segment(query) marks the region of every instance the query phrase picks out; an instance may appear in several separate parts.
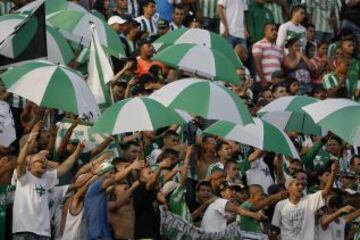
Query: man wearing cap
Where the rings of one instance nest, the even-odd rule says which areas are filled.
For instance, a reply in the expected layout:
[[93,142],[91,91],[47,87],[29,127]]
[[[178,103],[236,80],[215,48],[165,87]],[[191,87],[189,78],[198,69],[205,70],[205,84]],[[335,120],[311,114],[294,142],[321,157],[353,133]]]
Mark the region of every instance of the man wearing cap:
[[169,30],[169,24],[168,20],[164,19],[160,19],[158,22],[158,26],[159,36],[160,37],[167,33]]
[[281,201],[277,203],[272,220],[272,225],[276,227],[273,229],[272,234],[279,234],[280,229],[281,240],[315,240],[315,214],[318,209],[325,205],[325,199],[330,193],[338,171],[339,166],[335,163],[331,165],[331,177],[324,189],[312,194],[303,197],[303,192],[305,187],[301,181],[293,178],[288,178],[285,183],[285,186],[289,193],[289,198]]

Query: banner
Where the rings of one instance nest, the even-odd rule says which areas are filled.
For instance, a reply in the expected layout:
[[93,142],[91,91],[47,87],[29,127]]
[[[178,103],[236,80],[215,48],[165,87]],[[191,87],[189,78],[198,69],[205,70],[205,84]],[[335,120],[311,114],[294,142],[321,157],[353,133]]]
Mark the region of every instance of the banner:
[[8,103],[4,102],[5,101],[0,101],[0,145],[7,147],[14,141],[16,140],[16,135],[15,126],[12,113]]
[[160,206],[161,225],[161,235],[166,237],[172,240],[268,240],[268,235],[249,232],[241,231],[240,226],[237,222],[228,225],[228,227],[224,231],[212,233],[207,232],[186,222],[176,215],[167,210],[165,206]]
[[[83,125],[79,124],[73,131],[72,136],[71,134],[70,140],[80,140],[80,141],[84,140],[85,142],[85,147],[84,152],[90,151],[91,150],[104,141],[106,137],[105,135],[95,134],[89,134],[88,131],[91,126],[87,125]],[[72,123],[68,122],[61,122],[58,131],[55,144],[55,149],[59,149],[61,142],[65,135],[67,131],[70,127]],[[113,142],[109,144],[105,151],[111,151],[114,153],[114,157],[120,156],[119,155],[115,140]]]

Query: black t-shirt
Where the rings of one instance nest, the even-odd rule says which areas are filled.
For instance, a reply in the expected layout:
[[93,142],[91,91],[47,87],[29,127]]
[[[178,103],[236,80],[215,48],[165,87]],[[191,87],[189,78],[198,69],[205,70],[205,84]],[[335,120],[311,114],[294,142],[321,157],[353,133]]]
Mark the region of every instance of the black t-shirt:
[[360,27],[360,3],[357,4],[357,5],[350,7],[344,5],[343,9],[342,13],[343,11],[342,17],[347,20],[350,21],[359,27]]
[[147,190],[145,184],[141,184],[134,192],[133,196],[135,213],[135,239],[147,238],[160,239],[160,225],[158,216],[156,215],[153,203],[155,199],[156,192],[152,190]]

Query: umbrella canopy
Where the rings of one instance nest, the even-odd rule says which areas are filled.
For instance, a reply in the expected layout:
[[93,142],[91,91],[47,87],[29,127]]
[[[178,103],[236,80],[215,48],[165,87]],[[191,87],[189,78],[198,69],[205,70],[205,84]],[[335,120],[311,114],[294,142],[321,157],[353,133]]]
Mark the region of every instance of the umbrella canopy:
[[215,123],[203,131],[207,133],[220,136],[226,139],[232,140],[258,148],[264,150],[271,151],[276,153],[283,154],[290,157],[300,159],[297,151],[295,147],[288,136],[282,130],[271,124],[258,118],[254,118],[254,123],[243,126],[228,122],[224,121],[219,121]]
[[173,45],[161,51],[155,55],[153,59],[163,63],[172,67],[178,68],[186,71],[191,72],[203,77],[216,80],[219,80],[239,85],[241,84],[239,77],[236,74],[236,68],[227,57],[220,52],[200,45],[192,44],[180,44],[176,45]]
[[45,61],[33,61],[13,68],[0,75],[8,91],[23,97],[43,107],[53,108],[74,113],[86,118],[90,121],[96,119],[99,114],[99,109],[96,103],[95,99],[86,83],[82,78],[82,76],[73,70],[62,65],[58,65]]
[[[51,26],[47,25],[46,27],[47,31],[46,35],[47,39],[47,44],[48,60],[54,63],[68,64],[74,57],[73,53],[70,46],[59,32]],[[23,31],[19,31],[14,37],[12,37],[11,41],[4,46],[0,49],[0,53],[6,53],[5,55],[13,58],[17,56],[22,53],[31,41],[36,33],[37,23],[31,19],[28,26]],[[26,16],[18,14],[9,14],[0,17],[0,29],[2,29],[1,33],[5,33],[11,34],[17,26],[26,20]]]
[[203,29],[193,28],[189,29],[185,28],[181,28],[176,30],[170,31],[161,37],[156,40],[153,44],[156,50],[160,51],[169,46],[179,44],[186,43],[190,43],[204,46],[221,52],[232,62],[235,67],[239,67],[243,65],[231,46],[224,38],[217,34]]
[[327,100],[316,102],[318,103],[311,104],[302,108],[305,112],[311,116],[315,123],[323,127],[328,129],[349,143],[360,147],[360,103],[347,99],[327,99]]
[[207,80],[195,79],[189,78],[176,81],[169,84],[154,92],[150,97],[169,107],[183,110],[191,114],[198,115],[208,119],[217,120],[223,120],[236,123],[242,125],[252,122],[252,118],[246,106],[241,99],[229,90],[225,88]]
[[118,102],[106,110],[99,118],[90,130],[90,132],[106,133],[115,135],[116,134],[139,131],[151,131],[174,124],[180,124],[185,122],[174,110],[167,108],[158,102],[152,99],[144,97],[136,97],[134,98],[126,99]]
[[267,121],[273,124],[281,129],[285,131],[292,131],[301,132],[306,134],[317,135],[321,136],[325,134],[326,130],[322,128],[314,122],[310,116],[302,109],[302,107],[319,101],[318,99],[310,97],[304,96],[285,96],[277,99],[271,102],[258,111],[258,115],[260,115],[262,119]]
[[[45,8],[45,12],[47,16],[50,15],[55,12],[63,10],[71,10],[85,13],[88,12],[87,10],[80,5],[75,3],[64,0],[45,0]],[[29,3],[24,6],[16,11],[16,12],[21,13],[30,13],[37,7],[44,2],[43,0],[38,0]]]
[[75,42],[80,43],[85,46],[89,48],[91,42],[92,36],[91,25],[92,23],[96,25],[99,36],[100,43],[107,51],[111,55],[117,58],[124,58],[126,55],[122,44],[118,36],[114,30],[104,21],[94,15],[90,13],[85,13],[72,10],[65,10],[56,12],[47,17],[47,21],[51,23],[55,27],[60,29],[60,31],[64,37]]

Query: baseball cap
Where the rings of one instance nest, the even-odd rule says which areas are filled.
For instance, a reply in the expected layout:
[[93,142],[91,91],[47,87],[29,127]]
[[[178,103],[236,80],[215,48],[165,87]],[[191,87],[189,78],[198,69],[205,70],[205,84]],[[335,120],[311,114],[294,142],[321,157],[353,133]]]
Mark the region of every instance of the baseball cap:
[[158,22],[158,28],[164,28],[169,27],[169,22],[165,19],[160,19]]
[[123,24],[127,22],[129,20],[125,19],[124,19],[119,16],[113,16],[108,19],[108,23],[109,25],[116,24]]
[[285,189],[288,189],[291,184],[295,181],[296,181],[296,179],[292,177],[290,177],[286,179],[285,184]]

